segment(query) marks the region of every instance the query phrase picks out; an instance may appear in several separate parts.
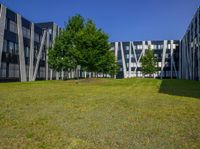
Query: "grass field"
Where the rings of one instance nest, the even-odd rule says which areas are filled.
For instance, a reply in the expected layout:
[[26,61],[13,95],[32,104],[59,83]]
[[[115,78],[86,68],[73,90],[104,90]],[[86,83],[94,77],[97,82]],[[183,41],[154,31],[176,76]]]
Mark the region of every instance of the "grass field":
[[189,148],[200,148],[200,83],[194,81],[172,80],[142,79],[125,79],[121,80],[103,79],[90,79],[92,80],[69,81],[55,81],[24,83],[0,83],[0,148],[71,148],[130,148]]

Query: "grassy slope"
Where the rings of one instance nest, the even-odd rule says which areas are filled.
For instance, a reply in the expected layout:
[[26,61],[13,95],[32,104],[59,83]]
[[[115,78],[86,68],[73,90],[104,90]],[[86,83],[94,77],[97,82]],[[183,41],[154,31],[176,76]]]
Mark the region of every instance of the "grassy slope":
[[176,80],[163,80],[165,81],[150,79],[137,79],[115,80],[102,79],[100,80],[83,80],[78,83],[74,81],[54,81],[26,83],[7,83],[0,84],[0,148],[66,148],[64,147],[73,148],[200,148],[200,82]]

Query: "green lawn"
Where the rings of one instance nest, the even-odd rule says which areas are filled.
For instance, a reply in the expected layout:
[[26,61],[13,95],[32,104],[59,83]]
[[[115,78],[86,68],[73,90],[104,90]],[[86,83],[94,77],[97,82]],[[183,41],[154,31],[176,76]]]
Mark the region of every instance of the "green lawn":
[[194,81],[172,80],[142,79],[125,79],[121,80],[103,79],[90,79],[92,80],[69,81],[46,81],[27,83],[0,83],[0,148],[98,148],[106,149],[107,148],[153,148],[200,148],[200,83]]

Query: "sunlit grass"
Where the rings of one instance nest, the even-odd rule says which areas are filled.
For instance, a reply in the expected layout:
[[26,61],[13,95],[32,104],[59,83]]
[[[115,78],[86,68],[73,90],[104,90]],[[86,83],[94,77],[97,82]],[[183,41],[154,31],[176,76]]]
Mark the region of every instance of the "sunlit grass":
[[43,81],[27,83],[0,83],[0,148],[94,148],[171,148],[200,148],[200,83],[194,81],[172,80],[142,79],[125,79],[121,80],[103,79],[90,79],[92,80],[69,81]]

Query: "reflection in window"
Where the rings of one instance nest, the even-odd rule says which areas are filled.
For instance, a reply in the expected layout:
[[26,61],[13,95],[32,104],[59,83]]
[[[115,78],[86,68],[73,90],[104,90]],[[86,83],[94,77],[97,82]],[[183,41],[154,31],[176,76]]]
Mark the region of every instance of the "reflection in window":
[[29,39],[30,39],[30,29],[28,29],[24,27],[22,27],[23,35],[23,37],[25,37]]
[[30,52],[30,48],[26,46],[25,49],[25,57],[29,57]]
[[14,21],[10,20],[9,23],[9,30],[12,32],[17,33],[17,25]]
[[3,47],[3,51],[6,52],[7,50],[7,40],[4,40]]
[[15,43],[15,54],[17,55],[19,52],[18,45],[19,44]]
[[14,54],[14,51],[15,47],[14,49],[15,44],[13,42],[9,42],[9,46],[8,50],[9,48],[9,53]]
[[39,35],[40,34],[35,33],[35,34],[34,38],[36,42],[40,42]]

